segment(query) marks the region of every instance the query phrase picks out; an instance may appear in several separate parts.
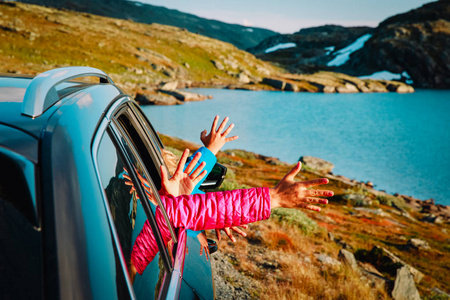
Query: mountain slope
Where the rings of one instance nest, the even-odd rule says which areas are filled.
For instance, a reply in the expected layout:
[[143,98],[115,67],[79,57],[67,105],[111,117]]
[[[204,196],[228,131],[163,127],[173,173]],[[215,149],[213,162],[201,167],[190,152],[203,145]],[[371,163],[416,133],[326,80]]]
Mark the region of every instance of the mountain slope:
[[354,53],[347,64],[343,66],[340,70],[352,75],[363,75],[385,70],[395,73],[407,72],[416,86],[427,88],[450,88],[450,0],[432,2],[412,11],[391,17],[380,24],[373,33],[372,37],[361,50]]
[[[450,0],[445,0],[429,3],[409,12],[394,16],[384,21],[374,30],[366,27],[348,28],[337,26],[324,26],[304,30],[292,35],[280,35],[269,38],[249,50],[259,58],[269,61],[276,62],[287,68],[292,72],[299,72],[323,70],[340,72],[355,76],[363,76],[380,73],[408,82],[412,81],[414,86],[424,88],[450,88]],[[293,47],[268,53],[264,53],[269,46],[288,42],[293,43]]]
[[256,45],[264,39],[278,33],[269,30],[260,28],[248,27],[198,17],[194,15],[180,12],[179,11],[132,1],[120,0],[98,0],[94,1],[86,0],[18,0],[21,2],[46,6],[61,9],[66,9],[90,13],[98,15],[122,19],[127,19],[143,23],[155,23],[174,26],[187,29],[191,32],[200,34],[230,43],[241,49],[245,49]]

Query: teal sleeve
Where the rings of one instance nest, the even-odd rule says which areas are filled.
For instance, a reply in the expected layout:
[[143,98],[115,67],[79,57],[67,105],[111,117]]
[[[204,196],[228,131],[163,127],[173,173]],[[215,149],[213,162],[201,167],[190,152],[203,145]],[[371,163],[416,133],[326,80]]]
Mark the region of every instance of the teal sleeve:
[[[204,177],[195,187],[192,193],[193,194],[204,194],[204,192],[200,190],[199,189],[200,186],[206,178],[211,171],[215,164],[216,164],[217,160],[215,156],[209,149],[205,147],[201,147],[195,152],[187,160],[186,165],[190,164],[189,163],[199,151],[202,155],[196,165],[196,167],[201,163],[204,161],[206,164],[204,168],[202,169],[207,171],[207,173]],[[198,231],[186,230],[188,236],[195,237],[200,233],[203,231]]]
[[187,166],[189,163],[199,151],[202,155],[199,160],[195,167],[197,167],[200,163],[205,162],[206,164],[204,168],[202,169],[207,171],[207,173],[199,183],[195,186],[193,194],[198,193],[195,191],[198,191],[200,186],[204,181],[213,168],[217,161],[216,157],[215,156],[209,149],[205,147],[200,147],[197,151],[193,153],[193,155],[188,158],[185,166]]

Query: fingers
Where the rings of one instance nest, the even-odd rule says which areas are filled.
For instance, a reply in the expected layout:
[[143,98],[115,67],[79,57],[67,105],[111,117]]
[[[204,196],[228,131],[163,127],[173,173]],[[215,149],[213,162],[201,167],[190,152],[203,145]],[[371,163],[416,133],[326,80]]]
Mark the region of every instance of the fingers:
[[199,152],[198,152],[191,161],[188,165],[184,171],[184,173],[189,174],[191,173],[195,166],[198,162],[202,154]]
[[216,128],[219,118],[219,117],[220,116],[216,115],[213,121],[211,129],[211,133],[215,133],[216,132]]
[[[228,122],[229,118],[227,117],[225,117],[225,118],[222,122],[217,131],[219,134],[223,131],[225,127],[227,122]],[[231,124],[227,130],[229,129],[230,131],[232,128],[233,126],[234,128],[234,124]],[[231,126],[231,129],[230,128]]]
[[163,184],[166,183],[167,183],[168,179],[167,171],[165,167],[166,166],[161,165],[160,168],[161,175],[161,179]]
[[199,181],[200,181],[206,176],[207,172],[207,170],[204,170],[198,177],[193,180],[194,185],[197,185]]
[[232,141],[239,139],[238,138],[238,136],[232,136],[234,137],[226,138],[225,141],[226,143]]
[[236,240],[234,236],[233,236],[229,227],[226,227],[222,230],[224,230],[226,234],[230,239],[231,240],[234,242],[236,242]]
[[317,206],[312,205],[305,203],[300,203],[298,207],[301,208],[302,208],[318,212],[322,209],[321,208]]
[[245,224],[240,226],[244,229],[248,229],[249,228],[247,224]]
[[327,199],[319,198],[305,197],[301,199],[303,200],[302,201],[307,203],[322,204],[328,204],[328,200]]
[[177,168],[175,172],[175,173],[182,172],[184,168],[187,158],[189,154],[189,149],[185,149],[178,164]]
[[215,229],[216,235],[216,236],[219,242],[221,240],[221,236],[220,229]]
[[[204,167],[205,167],[206,163],[207,162],[202,162],[192,173],[190,176],[191,179],[195,179],[201,172]],[[188,174],[190,174],[187,171],[185,172]]]
[[240,235],[244,237],[248,236],[247,235],[246,233],[237,227],[231,227],[231,229]]
[[328,190],[327,190],[309,189],[304,192],[304,195],[308,197],[331,197],[335,194],[332,191]]
[[294,180],[295,177],[301,169],[301,162],[297,162],[297,164],[286,174],[282,180]]
[[231,131],[234,127],[234,126],[233,122],[232,124],[230,124],[226,130],[222,133],[223,136],[227,136]]
[[317,179],[301,182],[301,185],[306,188],[319,185],[327,184],[330,181],[326,178],[320,178],[318,179]]

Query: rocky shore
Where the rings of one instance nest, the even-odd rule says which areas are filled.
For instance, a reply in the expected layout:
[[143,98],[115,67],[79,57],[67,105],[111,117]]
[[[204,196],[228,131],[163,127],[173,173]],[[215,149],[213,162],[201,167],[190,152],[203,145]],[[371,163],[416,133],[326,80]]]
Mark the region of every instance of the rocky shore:
[[[301,156],[303,171],[297,176],[297,180],[308,180],[326,176],[330,181],[326,188],[333,190],[335,195],[320,213],[281,209],[273,211],[270,220],[250,224],[246,238],[238,237],[236,244],[224,238],[218,244],[220,250],[212,255],[213,271],[218,299],[417,299],[450,299],[448,284],[450,277],[448,266],[450,262],[450,207],[434,203],[433,199],[421,200],[403,195],[394,195],[374,189],[374,183],[357,181],[332,173],[334,167],[331,162],[308,156]],[[228,150],[218,153],[218,161],[229,169],[222,187],[224,190],[257,186],[273,186],[292,166],[278,159],[242,150]],[[197,145],[175,138],[161,135],[164,145],[181,150],[185,148],[196,149]],[[210,232],[209,237],[215,239],[215,234]]]

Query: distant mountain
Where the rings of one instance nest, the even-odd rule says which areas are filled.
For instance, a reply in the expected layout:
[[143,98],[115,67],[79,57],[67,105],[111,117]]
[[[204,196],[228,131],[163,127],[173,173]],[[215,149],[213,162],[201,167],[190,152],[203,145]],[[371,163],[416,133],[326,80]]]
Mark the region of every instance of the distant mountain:
[[292,72],[304,72],[322,70],[342,72],[354,76],[365,76],[369,78],[388,79],[395,79],[412,83],[417,87],[428,88],[450,88],[450,0],[442,0],[436,2],[428,3],[417,9],[391,17],[379,24],[378,28],[357,27],[347,28],[339,26],[324,26],[306,29],[292,35],[280,35],[268,38],[255,47],[247,49],[259,58],[278,63],[287,68]]
[[277,34],[276,32],[261,28],[249,27],[202,18],[175,10],[162,7],[145,4],[138,2],[122,0],[22,0],[18,0],[21,2],[46,6],[61,9],[66,9],[89,13],[104,16],[122,19],[127,19],[143,23],[156,23],[184,28],[191,32],[196,33],[230,43],[241,49],[245,49],[256,45],[266,38]]
[[323,66],[327,64],[331,59],[330,53],[338,49],[344,48],[361,36],[372,32],[374,28],[366,27],[345,27],[333,25],[327,25],[323,26],[303,29],[296,33],[292,34],[281,34],[268,38],[255,47],[246,49],[261,59],[278,63],[292,72],[312,72],[323,69]]

